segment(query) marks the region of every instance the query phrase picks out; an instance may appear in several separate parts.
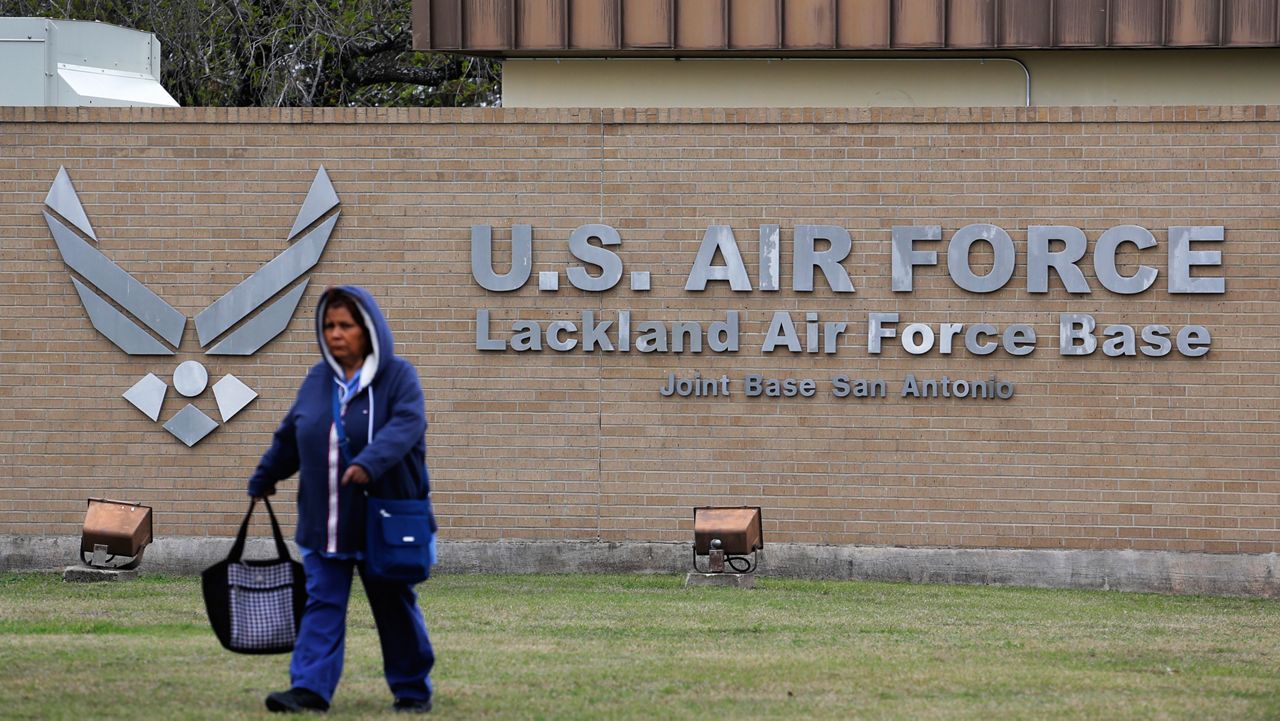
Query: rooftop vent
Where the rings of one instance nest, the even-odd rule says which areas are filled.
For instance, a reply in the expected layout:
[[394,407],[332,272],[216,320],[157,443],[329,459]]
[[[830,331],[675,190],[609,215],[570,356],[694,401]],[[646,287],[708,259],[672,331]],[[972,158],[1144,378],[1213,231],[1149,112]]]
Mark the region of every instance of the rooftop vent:
[[154,34],[97,22],[54,20],[39,18],[0,18],[0,69],[0,106],[179,106],[160,84],[160,44]]

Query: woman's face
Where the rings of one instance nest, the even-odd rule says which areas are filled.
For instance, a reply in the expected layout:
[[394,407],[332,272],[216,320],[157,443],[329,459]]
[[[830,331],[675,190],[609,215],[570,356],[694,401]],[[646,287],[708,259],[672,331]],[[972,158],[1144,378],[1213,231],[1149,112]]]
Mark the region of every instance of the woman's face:
[[345,370],[362,365],[366,353],[367,343],[366,334],[346,307],[330,305],[326,308],[324,316],[323,333],[328,350]]

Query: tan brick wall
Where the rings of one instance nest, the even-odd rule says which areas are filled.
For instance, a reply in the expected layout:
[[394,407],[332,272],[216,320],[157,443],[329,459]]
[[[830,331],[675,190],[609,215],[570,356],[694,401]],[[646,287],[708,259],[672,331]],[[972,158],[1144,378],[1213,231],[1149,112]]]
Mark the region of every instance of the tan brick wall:
[[[371,288],[391,319],[400,353],[418,365],[426,388],[433,495],[448,538],[685,541],[696,504],[762,505],[768,540],[812,543],[1024,548],[1136,549],[1249,553],[1279,551],[1277,445],[1280,440],[1280,106],[1241,107],[834,110],[522,110],[0,109],[0,457],[0,534],[76,534],[88,495],[125,498],[154,506],[157,536],[229,535],[244,509],[244,481],[316,353],[309,319],[318,287],[347,281]],[[127,357],[92,329],[41,217],[41,203],[60,165],[69,171],[106,254],[190,318],[280,251],[317,166],[326,166],[342,202],[342,218],[289,330],[252,358],[204,357],[190,328],[176,357]],[[487,353],[475,349],[475,313],[490,308],[496,325],[633,312],[634,320],[715,320],[731,309],[742,313],[742,350],[735,354]],[[1026,227],[1044,223],[1078,225],[1091,241],[1114,224],[1134,223],[1153,230],[1160,247],[1120,255],[1127,273],[1140,261],[1161,271],[1154,289],[1124,297],[1101,289],[1085,256],[1091,295],[1026,293]],[[902,224],[940,224],[946,239],[961,226],[984,221],[1009,230],[1019,251],[1014,279],[999,292],[975,296],[946,278],[945,242],[921,245],[940,253],[939,267],[918,268],[914,293],[890,291],[890,228]],[[232,372],[262,394],[246,411],[190,450],[120,398],[148,371],[168,381],[179,361],[203,361],[213,380]],[[868,312],[900,312],[903,322],[1030,323],[1040,342],[1030,356],[909,355],[891,341],[880,356],[866,354]],[[1204,358],[1063,358],[1057,351],[1058,313],[1089,313],[1105,324],[1202,324],[1213,333],[1212,351]],[[710,223],[731,225],[754,280],[757,226],[782,225],[782,291],[733,293],[718,282],[701,295],[682,290],[704,232]],[[847,268],[857,293],[791,291],[791,231],[804,222],[841,225],[855,238]],[[517,293],[484,292],[470,276],[469,226],[490,223],[501,240],[514,222],[534,225],[534,277]],[[1224,295],[1169,295],[1166,250],[1170,225],[1222,225]],[[815,378],[822,386],[814,399],[662,398],[656,391],[668,372]],[[624,283],[606,294],[575,291],[564,277],[569,232],[583,223],[608,223],[621,233]],[[770,317],[778,309],[851,324],[837,355],[759,351]],[[1017,386],[1009,402],[898,398],[895,385],[906,375],[1003,379]],[[889,398],[833,399],[828,380],[838,373],[889,381]],[[629,291],[625,272],[650,270],[653,291]],[[561,291],[539,293],[536,273],[560,270]],[[182,407],[170,388],[162,421]],[[217,418],[209,391],[194,403]]]

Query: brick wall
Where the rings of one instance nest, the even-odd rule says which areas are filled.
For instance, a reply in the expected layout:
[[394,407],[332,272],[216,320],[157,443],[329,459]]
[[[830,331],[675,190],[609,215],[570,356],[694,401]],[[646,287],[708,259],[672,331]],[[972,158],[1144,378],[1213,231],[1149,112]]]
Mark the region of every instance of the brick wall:
[[[77,534],[87,496],[122,498],[154,506],[157,536],[229,536],[244,509],[244,482],[316,351],[309,320],[319,287],[356,282],[373,290],[393,324],[400,353],[418,365],[426,389],[433,496],[448,538],[686,541],[696,504],[761,505],[769,541],[959,547],[1133,549],[1251,553],[1280,551],[1278,453],[1280,437],[1280,143],[1280,107],[804,110],[476,110],[0,109],[0,457],[0,534]],[[299,204],[322,163],[342,200],[342,217],[289,329],[252,358],[205,357],[189,329],[176,357],[127,357],[92,328],[39,211],[58,168],[66,166],[107,256],[190,317],[283,250]],[[484,352],[476,349],[476,310],[489,309],[496,332],[516,320],[581,322],[583,310],[611,320],[623,309],[640,321],[710,321],[741,313],[741,349],[735,353]],[[231,372],[261,393],[245,411],[190,450],[120,397],[148,371],[167,381],[184,360],[201,360],[213,380]],[[1039,338],[1031,355],[909,354],[892,338],[879,356],[867,353],[867,314],[897,311],[903,322],[1030,324]],[[1206,326],[1213,347],[1205,357],[1063,357],[1056,346],[1061,313],[1090,313],[1100,324]],[[722,281],[697,294],[683,288],[707,225],[730,225],[756,283],[757,227],[781,225],[781,291],[732,292]],[[992,294],[963,292],[947,277],[946,238],[970,223],[992,223],[1009,231],[1019,253],[1012,281]],[[1091,242],[1081,267],[1093,293],[1027,293],[1026,228],[1034,224],[1077,225]],[[833,224],[849,230],[854,250],[843,263],[857,292],[834,294],[819,272],[813,293],[792,291],[791,240],[801,224]],[[1169,295],[1168,227],[1221,225],[1221,265],[1196,272],[1226,278],[1223,295]],[[533,278],[517,292],[485,292],[470,276],[470,225],[492,224],[500,273],[515,222],[534,226]],[[577,291],[567,280],[569,234],[586,223],[608,223],[622,236],[623,283],[604,293]],[[1123,273],[1149,264],[1161,275],[1145,294],[1120,295],[1101,289],[1090,261],[1097,236],[1120,223],[1149,227],[1160,246],[1118,256]],[[836,354],[760,350],[775,311],[850,323]],[[916,268],[913,293],[891,291],[891,227],[940,224],[939,266]],[[896,389],[909,372],[920,378],[1002,379],[1017,388],[1009,401],[902,398]],[[817,381],[814,398],[747,398],[741,379],[751,373]],[[669,374],[732,378],[731,397],[664,398],[657,391]],[[834,398],[829,383],[836,374],[887,381],[887,398]],[[540,271],[559,272],[559,292],[538,291]],[[652,291],[630,290],[631,271],[650,271]],[[161,422],[185,403],[170,387]],[[972,258],[979,273],[992,262],[979,245]],[[193,402],[217,419],[210,391]]]

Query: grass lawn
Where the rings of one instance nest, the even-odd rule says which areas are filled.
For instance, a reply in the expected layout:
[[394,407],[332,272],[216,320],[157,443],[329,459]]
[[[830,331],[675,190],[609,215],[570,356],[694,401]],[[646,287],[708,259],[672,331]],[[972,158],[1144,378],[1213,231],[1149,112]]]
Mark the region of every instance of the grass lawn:
[[[436,719],[740,719],[756,718],[901,719],[1280,719],[1280,605],[1275,601],[979,587],[761,580],[758,590],[685,589],[675,576],[440,576],[419,588],[436,649]],[[148,576],[128,583],[69,584],[52,574],[0,574],[0,719],[94,719],[267,718],[261,698],[288,685],[287,656],[243,657],[221,650],[206,623],[197,578]],[[349,625],[346,670],[329,716],[342,719],[392,717],[369,608],[358,590]]]

